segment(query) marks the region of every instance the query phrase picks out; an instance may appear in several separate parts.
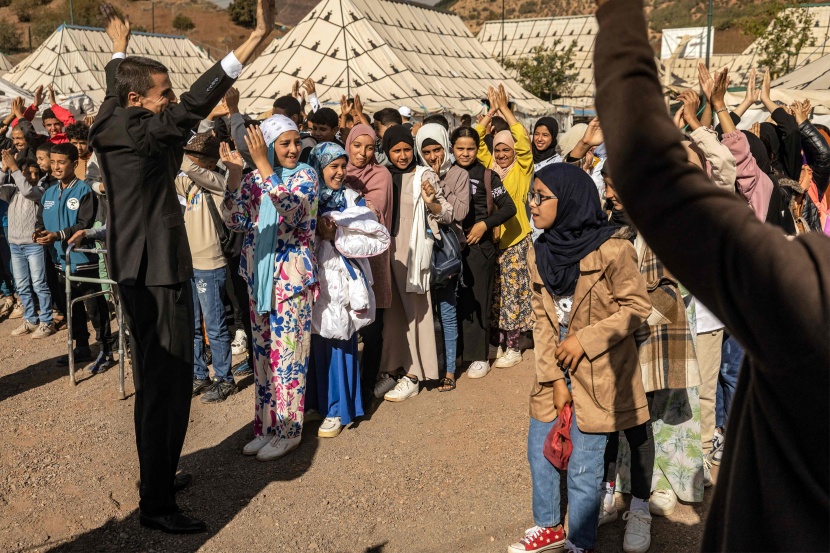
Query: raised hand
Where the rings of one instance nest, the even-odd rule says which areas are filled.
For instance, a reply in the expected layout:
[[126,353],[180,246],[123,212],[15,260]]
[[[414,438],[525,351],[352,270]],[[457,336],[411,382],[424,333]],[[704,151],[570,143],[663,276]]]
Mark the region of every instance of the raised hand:
[[41,85],[35,90],[34,94],[33,105],[36,109],[41,105],[42,105],[44,97],[43,94],[43,85]]
[[683,104],[683,120],[694,130],[700,126],[700,123],[697,116],[697,111],[700,104],[700,99],[694,91],[689,90],[682,93],[679,98]]
[[88,115],[83,118],[83,122],[87,127],[91,127],[94,123],[95,119],[95,115]]
[[11,110],[14,116],[18,119],[22,118],[24,113],[25,107],[24,98],[17,96],[12,102]]
[[795,118],[797,124],[799,125],[808,119],[811,106],[810,105],[809,101],[805,100],[804,102],[796,101],[791,106],[792,113]]
[[50,100],[50,104],[53,105],[57,105],[57,101],[55,95],[54,89],[53,87],[53,83],[50,83],[48,86]]
[[351,109],[349,108],[348,101],[345,95],[342,95],[340,100],[341,116],[346,115],[350,113]]
[[316,94],[316,89],[314,81],[309,77],[304,80],[302,86],[305,90],[309,96]]
[[274,28],[276,12],[274,0],[257,0],[257,22],[256,27],[252,35],[260,39],[260,41],[270,35]]
[[716,74],[714,87],[712,93],[711,99],[713,107],[717,110],[721,109],[725,107],[725,94],[726,94],[729,82],[728,69],[726,68]]
[[[268,149],[262,131],[258,125],[250,125],[248,129],[245,139],[247,145],[252,159],[259,169],[260,165],[271,167],[268,158]],[[263,179],[267,178],[270,174],[263,174],[261,170],[260,172]]]
[[436,192],[434,187],[428,181],[424,180],[422,183],[421,196],[426,204],[431,204],[435,202],[436,196]]
[[292,97],[293,97],[299,101],[300,99],[300,82],[299,80],[295,80],[292,86],[292,90],[291,93]]
[[673,118],[673,122],[678,129],[682,130],[686,124],[684,118],[684,105],[681,105],[677,110]]
[[14,172],[20,170],[15,160],[11,149],[3,149],[2,152],[2,163],[4,170]]
[[103,3],[100,7],[100,11],[105,23],[105,30],[112,43],[114,52],[119,53],[126,53],[131,34],[131,25],[128,17],[123,19],[118,14],[114,6],[109,3]]
[[220,159],[229,171],[237,170],[241,172],[244,162],[241,154],[237,151],[232,151],[228,142],[222,142],[220,145]]
[[594,117],[589,123],[583,136],[582,141],[586,146],[593,147],[598,146],[604,142],[604,138],[598,117]]
[[752,68],[749,73],[745,96],[745,102],[749,103],[750,105],[756,103],[760,98],[760,92],[756,88],[756,69]]
[[359,94],[355,94],[353,101],[352,113],[354,118],[355,117],[359,119],[362,119],[363,109],[363,105],[361,100]]
[[209,121],[213,121],[214,119],[222,117],[228,115],[229,110],[224,98],[223,98],[210,112],[206,119]]
[[711,101],[711,97],[714,86],[714,80],[709,71],[703,63],[699,63],[698,68],[698,78],[701,89],[704,95],[707,99],[707,101]]
[[239,113],[238,105],[239,103],[239,92],[237,88],[231,87],[226,93],[224,98],[229,114]]
[[769,69],[767,68],[764,75],[761,89],[760,94],[760,98],[764,103],[771,102],[770,89],[770,85],[771,79]]

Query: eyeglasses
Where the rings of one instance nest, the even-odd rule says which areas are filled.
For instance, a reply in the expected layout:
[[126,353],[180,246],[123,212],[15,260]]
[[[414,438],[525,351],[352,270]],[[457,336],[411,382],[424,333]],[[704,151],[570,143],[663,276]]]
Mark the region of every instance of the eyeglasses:
[[554,195],[542,195],[537,192],[529,192],[527,198],[528,203],[533,202],[536,206],[541,205],[542,201],[553,199],[559,199]]

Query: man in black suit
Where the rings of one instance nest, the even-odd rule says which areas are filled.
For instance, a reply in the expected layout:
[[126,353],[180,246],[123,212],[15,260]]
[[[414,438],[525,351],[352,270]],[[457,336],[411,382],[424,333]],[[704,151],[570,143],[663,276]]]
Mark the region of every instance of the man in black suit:
[[274,27],[273,0],[258,0],[256,28],[245,42],[196,81],[180,99],[176,98],[165,66],[151,59],[125,56],[130,37],[130,22],[121,19],[110,4],[102,4],[101,11],[107,21],[106,30],[113,44],[113,59],[107,66],[107,96],[90,131],[90,144],[97,154],[106,187],[109,212],[107,237],[111,278],[118,282],[121,301],[132,338],[136,438],[140,467],[140,524],[171,533],[194,533],[206,530],[205,522],[179,512],[175,499],[175,475],[188,424],[193,374],[193,309],[190,285],[193,271],[182,212],[173,184],[183,158],[183,146],[195,126],[212,111]]

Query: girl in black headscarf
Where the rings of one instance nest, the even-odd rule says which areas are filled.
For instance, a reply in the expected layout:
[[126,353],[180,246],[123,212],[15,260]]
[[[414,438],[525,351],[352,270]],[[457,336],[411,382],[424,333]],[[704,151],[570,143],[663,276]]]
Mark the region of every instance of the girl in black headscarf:
[[550,164],[553,163],[561,162],[562,158],[557,154],[556,150],[559,127],[557,120],[551,117],[541,117],[534,126],[532,146],[534,166],[535,172]]

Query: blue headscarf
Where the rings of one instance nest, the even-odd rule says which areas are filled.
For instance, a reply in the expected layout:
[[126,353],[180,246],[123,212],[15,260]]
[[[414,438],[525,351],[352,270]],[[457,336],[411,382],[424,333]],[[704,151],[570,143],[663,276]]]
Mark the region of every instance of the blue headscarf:
[[341,211],[346,207],[345,186],[341,186],[341,189],[334,190],[327,185],[323,176],[323,169],[335,160],[342,157],[348,158],[346,151],[338,144],[331,142],[323,142],[314,147],[309,156],[308,162],[317,174],[319,179],[318,200],[318,212],[322,214],[333,211]]
[[[272,308],[273,285],[279,220],[279,214],[265,189],[261,201],[254,245],[254,266],[253,285],[257,314],[269,314]],[[276,160],[274,144],[280,135],[289,131],[297,131],[296,125],[289,119],[279,114],[266,120],[261,126],[268,148],[268,159],[274,170],[273,175],[259,175],[264,183],[270,176],[273,186],[283,183],[297,173],[311,167],[304,163],[298,163],[295,168],[289,169],[276,165]]]

